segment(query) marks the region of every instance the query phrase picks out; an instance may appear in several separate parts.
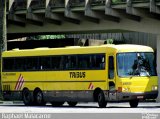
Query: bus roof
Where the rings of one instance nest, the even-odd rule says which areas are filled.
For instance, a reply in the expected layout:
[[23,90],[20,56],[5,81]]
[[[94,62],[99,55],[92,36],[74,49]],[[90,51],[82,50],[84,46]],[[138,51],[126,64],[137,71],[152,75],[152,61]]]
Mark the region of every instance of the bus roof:
[[79,54],[96,53],[105,53],[107,51],[114,52],[112,53],[123,52],[153,52],[153,50],[152,48],[148,46],[138,45],[133,45],[129,44],[119,45],[105,44],[107,45],[93,46],[87,46],[83,47],[79,46],[70,46],[58,48],[46,48],[46,47],[31,49],[25,49],[23,50],[15,49],[3,52],[2,57],[8,57],[29,56],[38,56],[49,55],[53,55],[70,54]]
[[142,45],[128,44],[124,44],[122,45],[113,45],[112,47],[116,49],[118,53],[119,52],[153,52],[153,49],[151,47]]

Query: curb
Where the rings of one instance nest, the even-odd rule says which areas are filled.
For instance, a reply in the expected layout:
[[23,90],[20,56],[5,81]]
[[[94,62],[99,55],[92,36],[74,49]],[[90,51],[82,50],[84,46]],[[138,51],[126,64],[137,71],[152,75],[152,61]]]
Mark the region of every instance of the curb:
[[24,102],[20,101],[0,101],[0,104],[22,104]]

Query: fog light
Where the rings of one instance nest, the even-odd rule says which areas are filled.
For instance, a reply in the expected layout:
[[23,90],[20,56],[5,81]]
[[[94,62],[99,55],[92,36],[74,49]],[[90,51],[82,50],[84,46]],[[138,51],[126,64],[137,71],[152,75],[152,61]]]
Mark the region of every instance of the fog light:
[[158,90],[158,86],[152,86],[152,91]]

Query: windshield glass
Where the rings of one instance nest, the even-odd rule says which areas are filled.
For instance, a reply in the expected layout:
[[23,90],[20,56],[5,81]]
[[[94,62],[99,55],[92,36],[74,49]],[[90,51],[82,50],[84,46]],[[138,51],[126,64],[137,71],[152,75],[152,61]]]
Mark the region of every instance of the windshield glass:
[[133,76],[154,76],[156,75],[155,64],[154,54],[152,53],[143,53],[145,52],[141,53],[142,52],[138,53],[119,53],[117,56],[117,62],[118,72],[118,76],[122,77]]

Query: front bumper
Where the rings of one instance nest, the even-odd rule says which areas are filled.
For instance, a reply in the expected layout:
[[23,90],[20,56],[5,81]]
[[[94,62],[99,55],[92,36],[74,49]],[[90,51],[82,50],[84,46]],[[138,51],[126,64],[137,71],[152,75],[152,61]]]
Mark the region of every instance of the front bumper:
[[117,93],[117,100],[120,101],[124,101],[135,100],[139,100],[152,99],[156,99],[158,96],[158,91],[151,91],[151,92],[137,93],[124,93],[126,92]]

